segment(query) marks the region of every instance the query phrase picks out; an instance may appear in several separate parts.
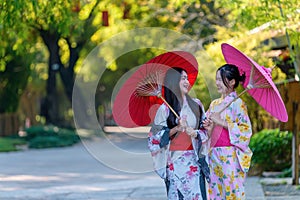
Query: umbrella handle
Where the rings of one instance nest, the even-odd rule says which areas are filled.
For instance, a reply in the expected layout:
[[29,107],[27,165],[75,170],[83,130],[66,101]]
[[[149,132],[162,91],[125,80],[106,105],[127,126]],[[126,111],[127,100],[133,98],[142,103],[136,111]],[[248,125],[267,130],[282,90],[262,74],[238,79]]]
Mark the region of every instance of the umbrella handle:
[[158,95],[159,99],[160,97],[164,102],[174,114],[175,115],[177,119],[181,119],[180,118],[176,112],[174,110],[162,96],[163,95]]
[[221,113],[227,108],[232,104],[230,103],[232,103],[239,97],[237,97],[235,98],[231,101],[224,107],[217,113]]
[[248,87],[243,91],[236,97],[231,101],[223,108],[217,113],[222,113],[225,109],[231,105],[231,103],[232,103],[236,100],[246,92],[250,89],[253,89],[249,87]]

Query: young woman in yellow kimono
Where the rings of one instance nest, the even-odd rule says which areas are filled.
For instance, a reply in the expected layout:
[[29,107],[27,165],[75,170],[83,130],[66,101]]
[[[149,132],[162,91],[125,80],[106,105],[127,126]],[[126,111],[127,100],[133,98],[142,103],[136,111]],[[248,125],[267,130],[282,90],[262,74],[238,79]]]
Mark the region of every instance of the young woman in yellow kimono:
[[239,84],[239,82],[244,80],[245,76],[241,76],[237,67],[229,64],[225,64],[216,71],[216,85],[219,93],[221,94],[221,98],[214,100],[207,111],[207,120],[204,121],[204,125],[208,130],[211,136],[210,149],[208,156],[209,164],[211,175],[211,181],[209,184],[208,195],[210,200],[240,200],[245,199],[245,187],[244,187],[246,175],[249,169],[252,153],[249,147],[250,138],[252,134],[251,123],[247,113],[247,109],[245,103],[239,98],[229,105],[223,112],[219,113],[226,106],[237,96],[235,89]]
[[203,154],[204,148],[202,143],[207,140],[206,130],[199,128],[205,114],[200,100],[193,99],[187,94],[190,86],[186,72],[180,68],[174,67],[167,71],[164,82],[164,96],[166,100],[180,117],[180,120],[177,119],[173,112],[171,112],[167,105],[163,103],[159,108],[156,114],[153,125],[150,131],[148,139],[148,144],[153,160],[155,170],[160,177],[163,178],[166,184],[167,194],[169,200],[206,200],[205,176],[209,181],[209,169]]

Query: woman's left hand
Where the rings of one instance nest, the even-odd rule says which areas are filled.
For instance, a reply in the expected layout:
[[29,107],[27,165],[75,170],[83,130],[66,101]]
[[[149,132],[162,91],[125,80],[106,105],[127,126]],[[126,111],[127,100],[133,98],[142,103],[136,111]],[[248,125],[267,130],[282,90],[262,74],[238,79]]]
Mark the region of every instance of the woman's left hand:
[[194,128],[188,127],[187,127],[185,131],[188,135],[194,138],[198,137],[197,136],[197,134],[196,130],[192,129]]
[[215,113],[211,113],[209,117],[215,124],[222,126],[226,128],[227,128],[227,122],[223,119],[221,118],[220,113],[216,112]]

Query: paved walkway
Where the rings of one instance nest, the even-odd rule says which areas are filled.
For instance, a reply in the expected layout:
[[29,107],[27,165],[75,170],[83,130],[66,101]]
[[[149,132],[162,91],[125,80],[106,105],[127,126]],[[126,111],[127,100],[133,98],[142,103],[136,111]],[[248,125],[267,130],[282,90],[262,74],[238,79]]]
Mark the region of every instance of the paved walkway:
[[[141,200],[164,200],[166,197],[163,181],[152,171],[152,163],[146,145],[145,135],[138,133],[131,132],[130,134],[113,133],[90,140],[83,140],[82,142],[71,147],[20,151],[21,152],[0,153],[0,199],[3,200]],[[272,200],[266,197],[265,199],[259,177],[248,177],[246,185],[246,190],[247,200]]]

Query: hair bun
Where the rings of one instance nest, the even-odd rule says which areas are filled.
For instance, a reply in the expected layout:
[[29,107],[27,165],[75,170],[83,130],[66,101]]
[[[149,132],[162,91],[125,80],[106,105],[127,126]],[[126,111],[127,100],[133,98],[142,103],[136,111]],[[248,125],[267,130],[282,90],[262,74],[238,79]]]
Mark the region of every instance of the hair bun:
[[239,80],[240,82],[244,82],[246,77],[244,72],[241,76],[240,74]]

